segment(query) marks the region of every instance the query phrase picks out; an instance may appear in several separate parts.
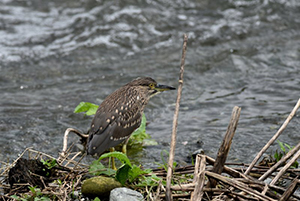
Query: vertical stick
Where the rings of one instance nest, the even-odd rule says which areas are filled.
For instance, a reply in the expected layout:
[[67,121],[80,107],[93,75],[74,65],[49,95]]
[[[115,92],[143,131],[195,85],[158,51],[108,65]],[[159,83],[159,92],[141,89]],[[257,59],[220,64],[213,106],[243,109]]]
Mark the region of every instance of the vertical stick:
[[[240,115],[241,109],[240,107],[236,106],[233,109],[230,121],[225,135],[221,146],[220,146],[216,160],[213,167],[212,172],[219,174],[222,173],[224,166],[226,160],[231,146],[232,140],[236,130]],[[214,188],[216,186],[217,182],[215,179],[210,179],[210,181],[208,185],[210,188]]]
[[287,126],[289,122],[290,122],[300,106],[300,98],[299,98],[297,103],[288,117],[280,128],[277,132],[269,141],[262,149],[257,155],[251,163],[247,169],[245,173],[245,175],[249,174],[251,170],[259,159],[263,154],[273,143],[279,136],[284,130]]
[[173,200],[172,197],[172,193],[170,187],[171,187],[171,183],[173,167],[174,155],[176,143],[176,134],[177,130],[178,118],[180,103],[181,96],[183,84],[183,79],[184,67],[185,59],[187,44],[188,37],[185,33],[184,35],[184,40],[183,45],[181,62],[179,79],[179,83],[177,97],[175,111],[173,121],[172,133],[170,150],[169,157],[168,166],[168,170],[166,180],[166,200],[169,201]]
[[194,192],[191,193],[191,201],[200,201],[202,200],[204,183],[205,183],[205,175],[206,161],[206,157],[203,155],[197,155],[196,157],[196,161],[198,161],[195,165],[194,182],[195,183]]
[[[200,170],[199,169],[200,164],[201,160],[200,154],[197,154],[196,157],[194,169],[194,174],[193,183],[195,183],[197,179],[197,176]],[[205,160],[206,162],[206,159]]]

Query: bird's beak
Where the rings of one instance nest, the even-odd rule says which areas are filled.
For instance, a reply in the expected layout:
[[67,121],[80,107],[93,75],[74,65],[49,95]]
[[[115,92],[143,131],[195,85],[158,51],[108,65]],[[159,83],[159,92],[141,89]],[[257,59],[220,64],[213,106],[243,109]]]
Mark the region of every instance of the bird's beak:
[[171,86],[157,84],[155,88],[155,90],[158,90],[156,91],[161,92],[170,90],[174,90],[177,89]]

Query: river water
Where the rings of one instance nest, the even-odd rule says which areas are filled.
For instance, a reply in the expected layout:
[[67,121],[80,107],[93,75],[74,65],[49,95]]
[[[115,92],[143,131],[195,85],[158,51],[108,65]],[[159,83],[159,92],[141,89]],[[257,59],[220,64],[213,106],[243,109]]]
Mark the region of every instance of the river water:
[[[189,37],[184,78],[184,84],[179,117],[175,160],[182,164],[190,162],[189,156],[196,150],[203,149],[206,154],[214,157],[221,143],[227,127],[233,107],[239,105],[242,109],[239,124],[234,138],[228,161],[251,162],[255,155],[277,131],[299,98],[300,84],[300,2],[296,0],[210,0],[195,1],[189,0],[103,1],[88,0],[84,1],[59,0],[40,1],[36,0],[28,1],[0,0],[0,87],[1,91],[0,106],[1,115],[0,120],[0,161],[13,161],[26,147],[32,147],[37,150],[56,156],[61,151],[63,134],[66,128],[72,127],[86,132],[89,127],[92,117],[72,113],[74,109],[82,100],[99,104],[109,94],[124,84],[139,76],[149,76],[161,83],[177,87],[183,38],[183,34],[187,33]],[[165,150],[169,151],[169,146],[177,91],[169,91],[152,98],[145,111],[148,123],[147,131],[159,145],[146,147],[137,151],[129,151],[129,157],[147,167],[156,167],[155,162],[161,163],[161,153]],[[300,139],[300,117],[298,113],[279,139],[291,145],[296,145]],[[273,153],[279,147],[275,143],[267,153]],[[75,136],[71,141],[79,140]]]

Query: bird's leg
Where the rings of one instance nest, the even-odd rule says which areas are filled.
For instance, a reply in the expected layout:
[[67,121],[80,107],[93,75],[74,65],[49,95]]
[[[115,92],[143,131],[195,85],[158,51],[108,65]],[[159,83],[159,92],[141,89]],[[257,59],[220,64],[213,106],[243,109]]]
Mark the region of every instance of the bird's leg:
[[127,146],[129,139],[128,137],[127,139],[124,143],[122,147],[122,153],[127,154]]
[[[115,167],[115,162],[114,157],[111,157],[112,169],[117,170],[116,165]],[[110,152],[114,152],[115,150],[113,146],[111,149],[110,147]]]
[[123,144],[122,149],[122,153],[127,154],[127,144]]

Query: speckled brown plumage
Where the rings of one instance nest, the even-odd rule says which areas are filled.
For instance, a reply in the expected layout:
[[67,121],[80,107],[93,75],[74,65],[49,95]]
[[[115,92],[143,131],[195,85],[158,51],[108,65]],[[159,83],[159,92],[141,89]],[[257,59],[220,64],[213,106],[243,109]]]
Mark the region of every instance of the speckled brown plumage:
[[141,125],[142,113],[150,98],[151,97],[161,91],[173,89],[175,88],[157,84],[156,81],[149,77],[145,77],[143,78],[138,78],[130,82],[106,97],[104,101],[100,105],[92,121],[89,133],[88,148],[88,154],[102,154],[107,148],[114,147],[121,143],[130,137],[131,133]]

